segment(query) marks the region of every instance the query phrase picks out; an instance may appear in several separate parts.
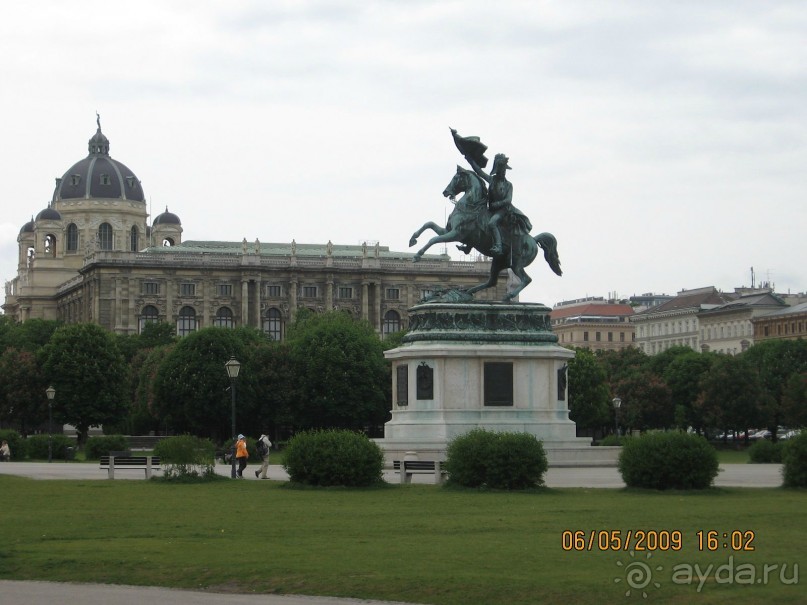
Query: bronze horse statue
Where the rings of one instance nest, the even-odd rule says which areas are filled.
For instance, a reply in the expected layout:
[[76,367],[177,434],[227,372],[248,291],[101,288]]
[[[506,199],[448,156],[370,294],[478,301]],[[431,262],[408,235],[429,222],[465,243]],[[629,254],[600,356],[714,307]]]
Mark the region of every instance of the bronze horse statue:
[[[508,225],[503,238],[503,252],[495,255],[491,251],[494,241],[488,227],[489,217],[487,188],[485,182],[474,172],[457,165],[457,172],[443,192],[444,196],[449,197],[455,205],[444,228],[433,222],[427,222],[411,236],[409,246],[415,245],[419,236],[427,229],[432,229],[437,235],[429,240],[415,255],[413,259],[416,263],[432,245],[444,242],[461,242],[459,249],[467,253],[473,248],[492,259],[489,281],[465,290],[469,294],[497,285],[500,271],[509,268],[519,278],[520,284],[505,296],[504,301],[509,301],[515,297],[532,281],[524,269],[536,258],[539,247],[544,251],[544,257],[555,274],[562,275],[555,236],[547,232],[532,236],[515,225]],[[465,194],[458,200],[454,199],[459,192]]]

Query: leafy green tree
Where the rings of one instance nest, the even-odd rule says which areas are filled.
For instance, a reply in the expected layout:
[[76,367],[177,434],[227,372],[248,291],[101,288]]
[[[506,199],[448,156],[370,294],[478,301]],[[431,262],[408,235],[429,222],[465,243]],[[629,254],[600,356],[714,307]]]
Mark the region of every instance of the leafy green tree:
[[256,416],[255,433],[265,433],[271,436],[273,441],[279,441],[281,437],[279,431],[280,427],[293,425],[293,410],[295,403],[299,400],[291,350],[287,342],[268,341],[260,344],[253,349],[251,357],[246,361],[242,370],[245,376],[254,377],[254,390],[256,405]]
[[43,347],[48,344],[55,331],[61,326],[61,322],[53,320],[46,320],[37,318],[33,318],[19,324],[15,324],[13,328],[8,335],[8,339],[7,346],[13,346],[19,349],[35,352],[37,352]]
[[44,392],[47,386],[44,382],[39,364],[36,357],[32,352],[9,347],[0,356],[0,420],[4,424],[12,422],[18,425],[22,434],[27,435],[29,430],[45,422],[48,417],[47,399]]
[[139,336],[139,349],[148,349],[171,344],[177,342],[176,330],[174,325],[166,322],[156,322],[152,323],[147,323],[143,328]]
[[568,401],[570,413],[568,417],[576,423],[578,428],[596,430],[612,425],[611,421],[613,412],[610,402],[611,398],[604,368],[598,363],[594,354],[589,349],[575,349],[576,354],[574,358],[568,362]]
[[745,430],[759,424],[762,415],[758,404],[762,393],[758,375],[749,361],[741,356],[720,355],[715,358],[711,368],[702,378],[700,384],[701,391],[696,404],[706,426],[718,427],[725,430]]
[[[247,364],[255,346],[267,339],[262,333],[250,328],[231,328],[209,327],[192,333],[180,339],[160,364],[154,386],[154,398],[159,417],[165,421],[170,418],[170,428],[177,432],[209,437],[223,441],[229,439],[231,420],[231,406],[230,385],[224,364],[234,355],[243,366]],[[238,425],[245,434],[257,421],[255,401],[255,377],[242,370],[236,383],[237,401],[236,412]]]
[[595,355],[605,371],[607,379],[613,394],[616,384],[642,369],[648,361],[648,356],[638,348],[630,347],[625,349],[604,351],[597,351]]
[[614,391],[622,400],[620,411],[621,424],[644,431],[650,429],[663,429],[671,427],[674,423],[674,408],[672,404],[670,390],[666,383],[645,367],[629,374],[617,383]]
[[755,368],[759,376],[759,383],[762,391],[759,399],[760,407],[763,415],[762,420],[775,438],[777,427],[784,422],[784,402],[783,398],[785,386],[789,383],[791,376],[807,371],[807,341],[800,339],[795,340],[774,340],[764,341],[751,347],[740,356],[745,359]]
[[700,393],[700,380],[709,370],[716,357],[714,353],[698,353],[686,346],[686,351],[680,353],[673,358],[663,371],[663,378],[670,389],[672,399],[675,409],[675,423],[679,428],[684,429],[691,426],[699,430],[705,427],[704,421],[696,404],[697,399]]
[[389,371],[383,356],[382,343],[367,321],[357,321],[342,311],[333,311],[322,314],[299,314],[288,334],[297,382],[298,401],[294,408],[295,425],[299,428],[341,428],[362,429],[369,426],[378,426],[387,420],[391,402]]
[[807,371],[791,375],[783,391],[782,402],[782,414],[781,419],[784,425],[790,427],[803,427],[807,426]]
[[647,356],[646,365],[648,369],[659,377],[663,377],[669,366],[677,359],[682,356],[688,356],[692,354],[699,355],[693,349],[687,346],[677,345],[669,348],[655,355]]
[[175,345],[167,345],[148,349],[141,349],[132,361],[130,368],[131,400],[129,414],[132,434],[141,434],[168,428],[173,423],[169,411],[160,407],[155,395],[155,388],[156,378],[161,365]]
[[57,328],[48,345],[43,348],[43,374],[56,391],[56,398],[53,405],[54,417],[75,426],[79,437],[79,443],[84,444],[90,426],[116,422],[126,410],[124,405],[126,372],[123,358],[118,349],[115,337],[109,332],[94,324],[73,324]]

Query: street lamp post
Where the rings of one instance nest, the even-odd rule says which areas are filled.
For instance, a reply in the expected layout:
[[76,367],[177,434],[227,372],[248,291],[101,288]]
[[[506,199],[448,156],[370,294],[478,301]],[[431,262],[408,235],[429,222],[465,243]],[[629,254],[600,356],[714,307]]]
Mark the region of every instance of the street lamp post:
[[232,434],[231,457],[231,478],[236,479],[236,399],[235,384],[238,377],[241,365],[239,361],[233,356],[224,364],[230,381],[231,389],[231,424]]
[[617,396],[613,398],[612,402],[615,412],[615,433],[618,438],[619,434],[618,415],[622,402],[621,398]]
[[55,389],[50,385],[46,390],[46,395],[48,400],[49,420],[48,427],[49,431],[48,448],[48,462],[51,463],[52,461],[52,404],[56,393]]

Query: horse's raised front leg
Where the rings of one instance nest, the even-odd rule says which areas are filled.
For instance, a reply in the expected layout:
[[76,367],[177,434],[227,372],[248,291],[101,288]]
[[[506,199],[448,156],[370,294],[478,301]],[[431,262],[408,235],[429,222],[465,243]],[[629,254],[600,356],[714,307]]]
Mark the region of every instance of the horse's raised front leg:
[[447,230],[445,228],[433,222],[426,222],[421,228],[414,232],[409,241],[409,247],[414,246],[417,242],[418,237],[427,229],[432,229],[436,233],[440,235],[444,234]]
[[442,233],[430,239],[427,244],[418,251],[413,258],[413,262],[418,262],[425,252],[433,245],[439,243],[451,241],[457,241],[457,232],[454,230],[447,231],[441,228]]

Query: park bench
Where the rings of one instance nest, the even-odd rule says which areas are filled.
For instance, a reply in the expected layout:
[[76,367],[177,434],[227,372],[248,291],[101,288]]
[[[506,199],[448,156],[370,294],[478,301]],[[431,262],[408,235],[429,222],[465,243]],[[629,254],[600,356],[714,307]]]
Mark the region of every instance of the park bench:
[[108,479],[114,479],[115,470],[141,470],[145,471],[145,478],[150,479],[153,470],[160,470],[160,458],[157,456],[134,456],[129,452],[116,452],[112,451],[109,456],[101,456],[100,461],[100,469],[108,471]]
[[[400,483],[411,483],[412,474],[428,474],[433,475],[435,484],[440,484],[443,480],[443,471],[441,467],[441,462],[433,460],[393,460],[393,467],[394,471],[400,474]],[[401,470],[403,465],[403,471]]]

